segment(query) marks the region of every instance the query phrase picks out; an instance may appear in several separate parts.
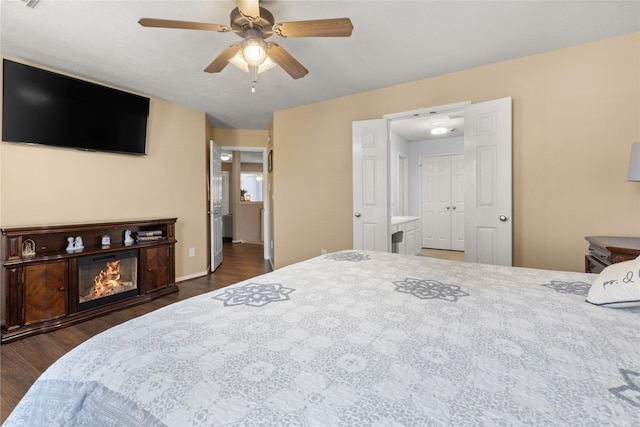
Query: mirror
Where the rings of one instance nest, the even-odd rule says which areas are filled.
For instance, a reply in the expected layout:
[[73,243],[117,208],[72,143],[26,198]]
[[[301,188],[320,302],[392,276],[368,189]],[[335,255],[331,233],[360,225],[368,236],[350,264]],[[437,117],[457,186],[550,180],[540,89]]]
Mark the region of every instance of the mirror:
[[262,186],[263,174],[260,172],[241,172],[240,177],[240,185],[241,191],[240,200],[246,202],[263,202]]

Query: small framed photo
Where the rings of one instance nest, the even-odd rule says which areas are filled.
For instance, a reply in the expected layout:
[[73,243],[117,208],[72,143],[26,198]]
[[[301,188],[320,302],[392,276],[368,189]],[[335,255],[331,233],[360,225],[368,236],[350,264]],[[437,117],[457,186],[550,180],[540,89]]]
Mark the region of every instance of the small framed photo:
[[273,150],[270,150],[268,156],[268,171],[271,172],[273,168]]

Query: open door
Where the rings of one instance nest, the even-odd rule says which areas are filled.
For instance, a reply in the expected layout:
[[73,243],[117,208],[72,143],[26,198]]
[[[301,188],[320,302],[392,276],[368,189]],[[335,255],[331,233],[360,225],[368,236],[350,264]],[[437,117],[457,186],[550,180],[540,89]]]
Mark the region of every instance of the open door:
[[374,119],[376,120],[356,121],[352,123],[353,171],[353,245],[355,249],[389,252],[391,241],[389,230],[390,214],[388,170],[389,166],[388,119]]
[[210,238],[211,246],[211,272],[215,271],[222,262],[223,258],[223,254],[222,217],[222,182],[221,149],[212,139],[210,142],[210,198],[210,205],[209,209],[211,234]]
[[464,129],[465,193],[465,261],[512,266],[513,261],[512,184],[512,104],[511,97],[465,106]]

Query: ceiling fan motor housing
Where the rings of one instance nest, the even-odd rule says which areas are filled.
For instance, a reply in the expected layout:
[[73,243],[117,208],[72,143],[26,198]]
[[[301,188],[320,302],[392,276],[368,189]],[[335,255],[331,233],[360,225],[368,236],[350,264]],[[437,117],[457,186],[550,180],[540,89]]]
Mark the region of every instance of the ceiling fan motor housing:
[[273,33],[273,26],[275,22],[275,19],[269,11],[261,7],[259,8],[260,12],[260,17],[255,20],[251,20],[241,13],[237,7],[230,12],[230,23],[232,30],[238,34],[239,36],[244,38],[244,33],[248,30],[258,28],[264,39],[269,38]]

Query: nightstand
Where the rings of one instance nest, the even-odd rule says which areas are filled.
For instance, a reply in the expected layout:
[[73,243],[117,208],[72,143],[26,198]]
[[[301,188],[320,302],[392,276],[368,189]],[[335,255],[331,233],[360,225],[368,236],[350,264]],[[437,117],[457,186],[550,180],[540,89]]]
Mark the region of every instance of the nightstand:
[[589,243],[589,251],[585,258],[585,272],[590,273],[600,273],[606,266],[616,263],[634,259],[640,255],[640,237],[592,236],[584,237]]

